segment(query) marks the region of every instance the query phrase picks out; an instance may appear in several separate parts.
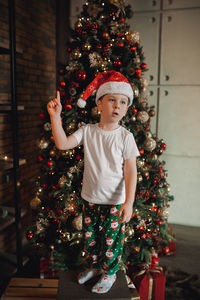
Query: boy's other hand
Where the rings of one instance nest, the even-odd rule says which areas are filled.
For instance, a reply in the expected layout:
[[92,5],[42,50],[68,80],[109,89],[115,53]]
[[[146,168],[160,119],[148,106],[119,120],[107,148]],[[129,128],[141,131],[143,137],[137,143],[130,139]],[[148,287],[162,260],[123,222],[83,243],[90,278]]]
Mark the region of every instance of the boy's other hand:
[[47,108],[48,112],[51,117],[59,116],[62,110],[62,106],[60,100],[60,93],[61,92],[57,91],[57,97],[52,100],[49,103],[48,101]]
[[126,203],[123,203],[119,211],[119,223],[128,223],[130,220],[132,216],[133,206],[134,205],[124,202]]

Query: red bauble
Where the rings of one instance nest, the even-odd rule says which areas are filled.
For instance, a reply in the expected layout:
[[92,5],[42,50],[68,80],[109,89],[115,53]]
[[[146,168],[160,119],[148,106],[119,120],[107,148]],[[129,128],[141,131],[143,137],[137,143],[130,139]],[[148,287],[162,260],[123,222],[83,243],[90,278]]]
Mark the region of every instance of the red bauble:
[[142,155],[144,154],[144,150],[142,149],[139,150],[141,156]]
[[72,105],[68,104],[66,104],[65,107],[66,110],[68,111],[72,109]]
[[132,108],[133,113],[135,116],[138,110],[136,108]]
[[76,79],[79,81],[84,81],[86,78],[86,72],[82,70],[78,70],[75,75]]
[[59,83],[61,87],[62,87],[66,86],[66,82],[64,81],[60,81],[60,83]]
[[136,51],[136,47],[134,46],[130,48],[130,50],[131,52]]
[[97,44],[96,49],[101,49],[102,47],[102,45],[98,45]]
[[80,155],[77,155],[76,158],[78,161],[82,158],[81,157]]
[[147,64],[143,63],[141,65],[142,70],[143,69],[147,69]]
[[39,116],[40,119],[44,119],[45,118],[45,114],[44,113],[40,113]]
[[165,150],[167,146],[166,143],[162,143],[161,146],[162,150]]
[[142,76],[141,69],[135,69],[135,74],[138,75],[136,76],[140,78]]
[[43,159],[41,155],[39,155],[38,158],[39,161],[43,161]]
[[73,50],[69,47],[67,49],[68,54],[69,53]]
[[159,220],[155,223],[157,223],[157,225],[161,226],[163,223],[161,220]]
[[63,213],[62,212],[62,209],[58,209],[57,212],[59,214]]
[[48,161],[47,163],[49,166],[53,166],[53,162],[52,161]]
[[125,46],[124,45],[123,43],[118,43],[118,47],[120,48]]

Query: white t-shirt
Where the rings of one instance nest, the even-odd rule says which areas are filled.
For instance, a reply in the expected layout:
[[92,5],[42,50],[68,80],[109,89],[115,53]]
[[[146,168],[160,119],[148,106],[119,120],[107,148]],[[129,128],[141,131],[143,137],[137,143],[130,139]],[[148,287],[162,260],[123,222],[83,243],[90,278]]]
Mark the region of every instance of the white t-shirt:
[[78,142],[79,145],[83,144],[84,148],[84,169],[82,190],[81,195],[84,200],[97,204],[108,204],[115,205],[124,203],[125,199],[125,186],[123,170],[124,162],[125,160],[135,156],[135,157],[140,155],[132,133],[131,134],[128,130],[121,126],[115,130],[109,131],[102,130],[97,124],[88,124],[83,126],[73,133]]

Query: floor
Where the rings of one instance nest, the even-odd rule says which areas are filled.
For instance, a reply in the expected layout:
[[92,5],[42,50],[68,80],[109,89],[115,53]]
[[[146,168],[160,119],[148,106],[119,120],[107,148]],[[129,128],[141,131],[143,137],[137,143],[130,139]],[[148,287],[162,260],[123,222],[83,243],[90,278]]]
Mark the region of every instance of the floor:
[[176,256],[170,256],[160,257],[160,265],[170,267],[181,270],[190,274],[198,274],[200,278],[200,227],[185,226],[183,225],[170,224],[175,234],[176,242]]

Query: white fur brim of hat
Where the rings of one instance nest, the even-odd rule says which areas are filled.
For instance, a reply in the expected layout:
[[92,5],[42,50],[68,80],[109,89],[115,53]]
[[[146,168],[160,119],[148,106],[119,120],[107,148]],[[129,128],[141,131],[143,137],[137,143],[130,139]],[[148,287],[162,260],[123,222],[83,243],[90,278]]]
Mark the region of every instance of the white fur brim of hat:
[[128,97],[129,99],[129,106],[131,106],[133,101],[133,90],[130,84],[125,82],[111,81],[105,83],[100,86],[96,93],[96,102],[103,96],[107,94],[122,94]]

